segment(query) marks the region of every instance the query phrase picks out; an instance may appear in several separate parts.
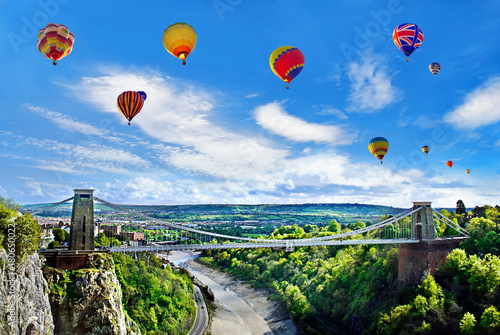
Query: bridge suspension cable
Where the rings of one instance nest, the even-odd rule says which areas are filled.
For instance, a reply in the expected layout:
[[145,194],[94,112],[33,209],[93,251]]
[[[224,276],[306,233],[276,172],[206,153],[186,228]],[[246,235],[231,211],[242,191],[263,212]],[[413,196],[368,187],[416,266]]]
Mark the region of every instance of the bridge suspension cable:
[[[439,212],[433,209],[433,216],[437,219],[445,224],[451,228],[457,231],[464,236],[468,237],[468,231],[460,226],[454,222],[450,220],[445,216]],[[438,216],[434,213],[436,213],[440,216]]]
[[48,210],[62,204],[72,200],[75,198],[73,197],[71,197],[69,198],[56,203],[46,206],[42,208],[31,211],[31,214],[35,214],[40,212]]

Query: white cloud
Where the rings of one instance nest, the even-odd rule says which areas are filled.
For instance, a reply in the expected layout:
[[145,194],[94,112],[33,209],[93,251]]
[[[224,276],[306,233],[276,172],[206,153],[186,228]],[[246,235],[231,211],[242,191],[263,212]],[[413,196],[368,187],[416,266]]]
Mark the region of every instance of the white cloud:
[[394,102],[398,100],[398,91],[391,83],[391,78],[385,65],[382,57],[370,54],[363,57],[361,62],[353,62],[348,65],[348,75],[352,85],[350,95],[347,100],[352,104],[346,109],[350,111],[373,112],[384,108]]
[[320,110],[319,113],[319,114],[323,115],[327,114],[328,115],[332,115],[336,116],[339,120],[343,120],[348,119],[348,116],[344,113],[338,109],[330,105],[321,105],[317,106],[312,106],[315,108]]
[[309,123],[299,118],[293,116],[285,112],[281,104],[274,102],[256,108],[255,113],[255,117],[259,125],[275,134],[279,135],[291,140],[301,142],[322,142],[334,145],[351,144],[355,136],[344,131],[340,126]]
[[467,129],[474,129],[478,127],[496,123],[500,121],[500,77],[496,77],[491,79],[465,96],[464,103],[444,116],[445,122],[449,123],[458,128]]

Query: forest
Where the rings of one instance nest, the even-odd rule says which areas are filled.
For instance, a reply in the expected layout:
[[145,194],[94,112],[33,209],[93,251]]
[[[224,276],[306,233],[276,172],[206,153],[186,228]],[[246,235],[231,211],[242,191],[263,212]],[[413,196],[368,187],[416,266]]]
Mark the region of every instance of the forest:
[[[292,252],[267,249],[237,249],[221,251],[207,251],[205,261],[214,265],[234,271],[252,280],[256,284],[272,288],[277,298],[282,300],[298,325],[309,334],[459,334],[498,334],[500,330],[500,260],[499,255],[500,207],[485,206],[474,208],[471,212],[440,210],[442,214],[469,231],[470,238],[461,243],[460,248],[453,250],[434,276],[429,275],[417,286],[398,289],[397,284],[398,260],[398,249],[396,245],[364,245],[344,247],[317,247],[297,248]],[[271,238],[294,238],[309,237],[315,234],[338,233],[355,228],[356,224],[342,226],[333,220],[328,227],[320,228],[309,225],[303,228],[296,225],[282,227],[274,231]],[[436,222],[437,235],[454,235],[454,231]],[[365,226],[360,221],[357,226]]]

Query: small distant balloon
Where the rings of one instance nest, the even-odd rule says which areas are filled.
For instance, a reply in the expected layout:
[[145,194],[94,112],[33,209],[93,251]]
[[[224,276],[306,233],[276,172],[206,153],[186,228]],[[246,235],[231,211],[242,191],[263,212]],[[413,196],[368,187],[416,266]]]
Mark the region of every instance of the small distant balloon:
[[447,164],[447,166],[451,168],[453,166],[453,162],[452,161],[448,161]]
[[143,91],[138,91],[136,92],[140,94],[144,101],[147,99],[147,94]]
[[424,153],[427,155],[429,151],[429,146],[426,145],[422,147],[423,154]]
[[424,36],[421,28],[415,24],[409,23],[404,23],[396,27],[393,32],[393,40],[396,46],[407,56],[406,61],[408,61],[410,56],[415,50],[419,48],[423,41]]
[[282,46],[273,51],[271,55],[269,60],[270,66],[274,74],[286,83],[287,83],[286,88],[289,89],[289,84],[302,70],[305,64],[305,60],[304,56],[301,51],[297,48],[292,46]]
[[466,169],[466,173],[469,174],[470,173],[470,169]]
[[143,106],[144,102],[143,96],[140,94],[145,92],[125,91],[118,96],[117,101],[117,106],[118,108],[128,121],[128,125],[130,125],[130,121],[140,112]]
[[381,164],[383,163],[383,159],[388,150],[389,146],[389,142],[385,138],[381,137],[374,137],[369,143],[368,149],[373,155],[379,159]]
[[429,67],[430,73],[431,71],[434,75],[435,78],[436,74],[440,71],[440,67],[441,68],[439,63],[435,62],[434,62],[430,64]]

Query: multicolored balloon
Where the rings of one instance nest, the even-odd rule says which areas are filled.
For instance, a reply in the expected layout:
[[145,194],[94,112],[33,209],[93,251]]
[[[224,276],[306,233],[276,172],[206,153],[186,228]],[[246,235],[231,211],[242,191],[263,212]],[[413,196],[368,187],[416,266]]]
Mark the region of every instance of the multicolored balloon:
[[373,155],[379,159],[381,164],[383,163],[383,159],[388,150],[389,146],[388,140],[382,137],[374,137],[369,143],[368,149]]
[[57,65],[57,61],[63,58],[71,53],[75,39],[73,33],[71,33],[65,25],[57,25],[53,23],[49,23],[46,27],[39,30],[37,41],[37,49],[47,58],[53,60],[53,65]]
[[466,173],[469,174],[470,173],[470,169],[466,169]]
[[183,60],[183,65],[186,65],[186,59],[193,50],[196,44],[197,40],[197,36],[193,27],[186,23],[180,23],[178,22],[167,27],[163,34],[163,44],[166,50],[171,54],[179,59]]
[[142,92],[145,96],[145,92],[140,91],[138,92],[130,91],[126,91],[118,96],[117,101],[117,106],[118,108],[128,121],[128,125],[130,125],[130,121],[140,112],[143,106],[144,102]]
[[453,166],[453,162],[452,161],[448,161],[447,164],[447,166],[451,168]]
[[271,68],[274,74],[287,83],[286,88],[289,88],[288,82],[289,84],[302,70],[304,66],[305,62],[304,56],[300,50],[294,47],[290,46],[282,46],[273,51],[271,55],[269,60]]
[[410,23],[405,23],[396,27],[393,32],[393,40],[396,46],[407,56],[406,61],[408,61],[411,54],[422,44],[424,36],[421,28],[414,24]]
[[434,78],[438,72],[439,72],[441,67],[440,68],[440,64],[436,62],[434,62],[429,65],[429,70],[434,74]]
[[427,155],[429,151],[429,146],[426,145],[422,147],[422,151]]

